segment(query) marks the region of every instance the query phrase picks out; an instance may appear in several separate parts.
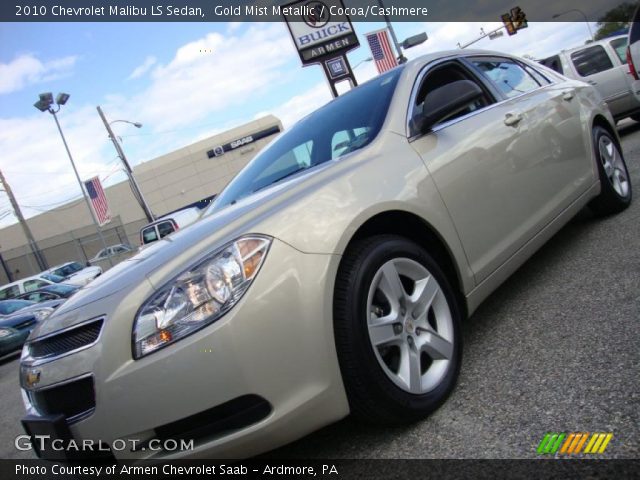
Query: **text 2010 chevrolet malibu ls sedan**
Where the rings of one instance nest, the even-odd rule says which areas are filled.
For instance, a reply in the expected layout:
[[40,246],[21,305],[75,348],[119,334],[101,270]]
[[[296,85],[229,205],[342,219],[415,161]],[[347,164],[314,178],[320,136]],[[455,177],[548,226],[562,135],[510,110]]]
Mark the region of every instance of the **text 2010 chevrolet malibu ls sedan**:
[[[544,67],[502,54],[478,51],[456,51],[428,55],[381,75],[312,113],[269,145],[227,186],[200,221],[123,262],[76,294],[33,333],[23,351],[20,378],[29,415],[23,421],[27,431],[115,445],[117,440],[132,440],[133,448],[111,448],[116,458],[246,457],[291,441],[351,413],[370,422],[396,424],[421,418],[441,405],[454,386],[461,361],[460,321],[587,203],[600,215],[621,211],[631,202],[631,186],[611,114],[592,86],[565,78]],[[193,439],[193,448],[183,451],[143,449],[151,440]]]

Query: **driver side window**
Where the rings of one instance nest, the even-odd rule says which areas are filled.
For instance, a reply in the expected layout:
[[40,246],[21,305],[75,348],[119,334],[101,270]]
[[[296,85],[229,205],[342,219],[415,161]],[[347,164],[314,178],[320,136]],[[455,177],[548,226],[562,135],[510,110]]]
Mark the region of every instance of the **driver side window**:
[[[475,83],[483,92],[482,96],[471,102],[461,109],[453,110],[436,124],[440,124],[463,116],[485,107],[496,102],[482,83],[466,70],[463,66],[456,62],[450,62],[435,67],[430,70],[423,79],[415,99],[412,112],[412,119],[418,115],[430,113],[424,111],[425,100],[429,100],[429,95],[437,95],[441,93],[436,90],[442,87],[454,82],[465,80]],[[410,136],[421,134],[412,120],[410,123]]]

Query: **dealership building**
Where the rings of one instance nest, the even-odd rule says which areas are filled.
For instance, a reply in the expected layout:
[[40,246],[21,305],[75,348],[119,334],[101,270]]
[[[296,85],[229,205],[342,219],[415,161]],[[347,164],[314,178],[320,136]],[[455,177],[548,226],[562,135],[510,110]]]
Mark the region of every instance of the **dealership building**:
[[[270,115],[205,139],[145,162],[133,168],[133,173],[147,203],[156,218],[179,209],[194,205],[202,207],[215,195],[269,142],[283,129],[279,119]],[[79,199],[26,220],[39,247],[50,267],[69,261],[87,262],[103,248],[84,200]],[[135,247],[139,245],[139,229],[148,222],[142,209],[135,199],[127,181],[104,188],[112,218],[102,229],[106,245],[127,243]],[[0,268],[0,285],[8,281],[6,270],[9,270],[14,280],[38,273],[39,269],[20,225],[16,223],[0,230],[0,253],[4,262],[4,268]],[[107,269],[110,263],[103,260],[99,264]]]

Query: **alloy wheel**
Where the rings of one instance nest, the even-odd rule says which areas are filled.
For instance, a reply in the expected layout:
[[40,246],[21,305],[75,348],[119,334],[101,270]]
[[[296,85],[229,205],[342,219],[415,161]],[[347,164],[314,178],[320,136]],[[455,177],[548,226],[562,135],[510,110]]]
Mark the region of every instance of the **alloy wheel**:
[[421,264],[408,258],[395,258],[384,263],[375,274],[368,292],[367,305],[369,338],[377,359],[384,372],[402,390],[414,394],[423,394],[435,389],[444,377],[452,362],[454,351],[454,335],[452,315],[444,293],[434,276]]

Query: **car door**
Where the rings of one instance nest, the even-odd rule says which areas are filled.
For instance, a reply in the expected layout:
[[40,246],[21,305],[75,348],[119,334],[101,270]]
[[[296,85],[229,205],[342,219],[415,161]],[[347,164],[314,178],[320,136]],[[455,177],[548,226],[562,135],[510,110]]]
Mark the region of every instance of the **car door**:
[[[571,148],[569,140],[561,139],[562,155],[554,156],[551,146],[539,138],[542,129],[537,124],[545,119],[554,120],[554,106],[548,103],[555,93],[552,84],[542,85],[520,65],[509,59],[493,57],[471,57],[462,63],[454,62],[453,71],[437,72],[436,68],[449,68],[448,64],[438,66],[428,71],[412,97],[412,108],[417,108],[425,93],[419,91],[429,85],[429,76],[434,74],[455,80],[461,73],[483,88],[486,100],[436,126],[425,135],[411,135],[411,145],[421,156],[430,172],[456,227],[477,282],[483,280],[507,260],[550,221],[576,194],[577,186],[571,187],[572,182],[570,162],[563,161]],[[566,117],[571,118],[573,114],[565,112]]]
[[619,63],[614,51],[609,52],[601,45],[592,45],[570,53],[569,58],[573,68],[577,74],[577,78],[585,81],[596,88],[607,103],[614,116],[619,116],[628,111],[632,108],[632,96],[629,83],[626,77],[626,68]]

